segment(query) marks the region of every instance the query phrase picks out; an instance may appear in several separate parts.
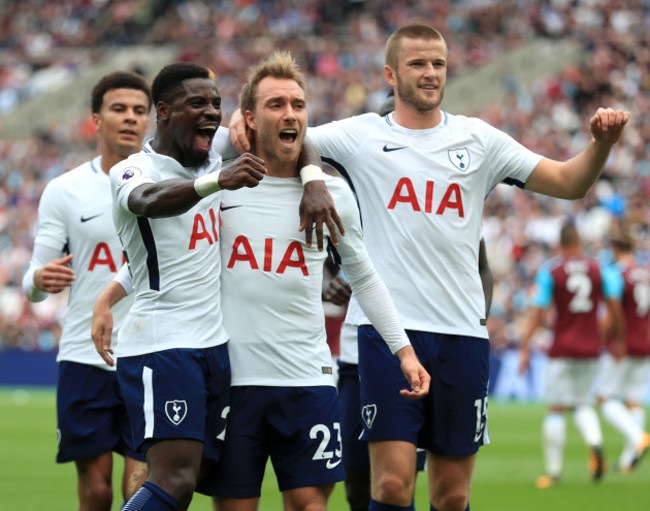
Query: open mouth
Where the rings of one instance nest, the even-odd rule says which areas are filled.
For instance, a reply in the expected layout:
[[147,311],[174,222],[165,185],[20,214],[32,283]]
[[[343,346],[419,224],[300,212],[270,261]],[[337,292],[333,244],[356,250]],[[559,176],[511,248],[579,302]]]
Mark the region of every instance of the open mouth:
[[213,125],[205,125],[198,128],[195,133],[195,137],[197,141],[198,148],[202,151],[210,151],[212,144],[213,139],[217,129],[217,126]]
[[293,146],[297,138],[297,130],[289,129],[291,130],[282,130],[279,136],[282,143],[286,146]]

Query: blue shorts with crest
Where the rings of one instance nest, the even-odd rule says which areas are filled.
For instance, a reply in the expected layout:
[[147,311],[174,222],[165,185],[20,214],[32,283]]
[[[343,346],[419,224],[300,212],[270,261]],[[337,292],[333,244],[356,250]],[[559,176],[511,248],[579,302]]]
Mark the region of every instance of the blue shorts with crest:
[[211,487],[209,493],[232,498],[259,498],[267,461],[270,456],[281,492],[297,488],[335,483],[344,480],[345,476],[342,463],[342,445],[336,388],[332,386],[292,387],[257,386],[234,386],[232,390],[232,399],[223,458],[212,481],[205,483]]
[[131,428],[122,396],[119,390],[116,371],[109,371],[90,365],[66,361],[59,362],[57,390],[57,427],[58,453],[55,461],[61,463],[94,457],[112,451],[144,462],[144,455],[137,452],[134,446]]
[[399,359],[391,353],[388,347],[373,327],[365,325],[359,328],[359,366],[361,385],[361,411],[364,428],[362,439],[369,441],[398,440],[410,442],[439,455],[464,456],[476,453],[481,445],[488,444],[487,417],[489,370],[489,340],[479,338],[414,331],[406,331],[420,361],[431,376],[430,392],[424,399],[410,400],[400,396],[399,391],[409,387],[399,367]]
[[203,457],[218,462],[225,435],[226,419],[230,398],[230,383],[231,375],[227,344],[201,349],[172,349],[138,356],[122,357],[118,359],[117,367],[118,377],[133,428],[135,445],[144,452],[155,442],[168,439],[193,439],[204,443]]

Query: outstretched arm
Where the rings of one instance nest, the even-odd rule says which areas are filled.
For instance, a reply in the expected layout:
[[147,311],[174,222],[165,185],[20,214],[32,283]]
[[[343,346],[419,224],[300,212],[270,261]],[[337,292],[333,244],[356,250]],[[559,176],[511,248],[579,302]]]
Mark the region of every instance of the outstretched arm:
[[612,147],[620,138],[624,128],[630,117],[629,112],[607,108],[599,108],[596,113],[589,121],[589,126],[592,137],[586,148],[582,152],[565,162],[560,162],[545,158],[541,160],[535,168],[525,184],[526,189],[542,194],[565,199],[578,199],[584,197],[601,174]]
[[189,179],[171,179],[153,183],[143,184],[133,189],[129,196],[128,201],[129,210],[136,215],[151,218],[162,218],[180,215],[188,211],[203,198],[222,189],[234,190],[244,187],[256,187],[266,172],[263,160],[247,152],[235,160],[228,168],[213,172],[193,180]]

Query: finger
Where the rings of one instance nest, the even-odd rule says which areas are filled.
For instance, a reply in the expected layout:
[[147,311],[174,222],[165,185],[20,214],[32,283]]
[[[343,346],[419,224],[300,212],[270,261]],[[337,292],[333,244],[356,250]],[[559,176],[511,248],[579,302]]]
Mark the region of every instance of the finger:
[[329,232],[331,240],[334,246],[338,246],[339,244],[337,231],[335,222],[330,218],[326,221]]
[[302,226],[305,232],[305,238],[307,247],[311,247],[312,245],[313,224],[309,224],[303,223]]
[[342,236],[345,236],[345,229],[344,225],[337,212],[334,209],[332,216],[332,217],[338,228],[338,230]]
[[323,225],[322,223],[318,223],[317,222],[316,227],[317,246],[319,252],[323,251],[324,245],[324,238]]

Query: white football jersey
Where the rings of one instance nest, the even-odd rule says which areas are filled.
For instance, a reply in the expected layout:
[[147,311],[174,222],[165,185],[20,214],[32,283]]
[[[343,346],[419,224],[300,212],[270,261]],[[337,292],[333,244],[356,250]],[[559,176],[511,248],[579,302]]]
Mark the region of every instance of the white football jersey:
[[[334,385],[331,354],[327,344],[322,297],[323,266],[328,251],[318,251],[315,243],[310,247],[306,246],[303,232],[298,232],[299,220],[298,208],[304,190],[298,178],[278,178],[265,176],[257,187],[222,192],[221,216],[223,309],[226,328],[230,337],[229,348],[233,385],[303,386]],[[378,278],[371,264],[361,236],[358,207],[348,186],[342,179],[326,176],[326,182],[346,230],[346,237],[339,236],[339,246],[335,249],[351,282],[359,277],[358,267],[365,263],[370,267],[372,276]],[[409,344],[400,328],[404,343],[394,348]],[[394,323],[400,324],[393,308]],[[391,302],[386,294],[385,301]]]
[[[53,250],[55,254],[69,253],[74,255],[70,267],[75,270],[76,277],[71,287],[56,361],[69,361],[92,365],[108,370],[112,369],[100,357],[91,338],[92,311],[96,298],[111,280],[122,265],[123,260],[122,249],[111,216],[111,198],[109,176],[101,169],[101,155],[53,179],[44,189],[39,205],[37,232],[34,243]],[[117,346],[117,335],[123,319],[131,303],[128,297],[113,308],[114,326],[112,344]],[[33,271],[50,262],[32,260],[28,271],[31,280],[24,288],[33,287]]]
[[[442,112],[442,123],[433,128],[422,130],[407,129],[395,123],[391,114],[383,117],[370,113],[309,129],[308,135],[326,162],[331,163],[348,180],[359,201],[364,239],[375,267],[388,287],[405,329],[488,338],[485,322],[485,302],[478,270],[478,255],[484,200],[493,187],[503,181],[523,185],[541,158],[504,133],[475,118],[452,115]],[[353,324],[367,324],[367,319],[353,298],[345,320]]]
[[221,156],[213,151],[207,164],[199,169],[184,168],[175,159],[156,153],[148,142],[142,151],[117,164],[110,171],[111,188],[113,196],[113,219],[127,257],[133,285],[134,301],[119,336],[120,347],[119,356],[132,356],[175,348],[207,348],[225,343],[227,338],[223,325],[221,307],[219,229],[218,222],[220,194],[216,193],[204,198],[184,214],[167,218],[145,218],[134,215],[128,208],[128,198],[131,191],[140,185],[172,178],[192,179],[221,168]]

